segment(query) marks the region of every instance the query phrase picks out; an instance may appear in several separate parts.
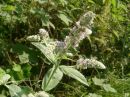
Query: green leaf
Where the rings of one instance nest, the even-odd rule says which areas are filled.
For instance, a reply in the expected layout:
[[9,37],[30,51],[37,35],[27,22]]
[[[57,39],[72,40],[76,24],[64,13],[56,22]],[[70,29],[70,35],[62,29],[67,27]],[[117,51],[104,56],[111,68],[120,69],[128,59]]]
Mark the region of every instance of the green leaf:
[[56,55],[52,52],[54,52],[53,49],[54,51],[53,46],[52,44],[52,46],[48,44],[45,45],[45,44],[40,43],[36,42],[32,42],[32,44],[38,48],[46,57],[52,64],[57,64]]
[[103,84],[103,87],[105,91],[110,92],[115,92],[113,93],[118,92],[113,88],[112,88],[110,84]]
[[93,78],[92,79],[95,85],[97,85],[102,86],[104,82],[104,80],[103,79],[99,79],[95,77]]
[[3,75],[7,74],[6,73],[1,67],[0,70],[0,78],[4,76]]
[[49,22],[49,24],[54,30],[55,28],[55,27],[53,23],[51,22]]
[[13,65],[13,70],[17,72],[20,72],[22,70],[20,65],[16,64]]
[[118,32],[114,30],[113,33],[118,40],[119,40],[119,36]]
[[24,63],[28,63],[29,61],[29,55],[25,52],[24,51],[22,55],[19,55],[20,62],[23,64]]
[[42,25],[45,26],[49,26],[50,24],[50,19],[49,21],[50,17],[48,14],[45,14],[42,18]]
[[17,96],[16,95],[12,97],[29,97],[27,96],[28,94],[33,92],[32,89],[26,86],[23,86],[19,88],[21,88],[21,91],[17,92],[18,93],[16,94],[20,96]]
[[8,74],[4,74],[0,79],[0,85],[8,83],[6,82],[12,77]]
[[42,88],[44,91],[48,91],[52,89],[57,86],[58,82],[59,83],[63,76],[63,74],[60,70],[59,68],[55,70],[55,66],[49,70],[44,77],[42,83]]
[[84,84],[87,86],[89,86],[86,79],[80,72],[73,68],[66,66],[62,65],[61,67],[60,65],[60,68],[62,72],[70,77],[71,77]]
[[32,67],[31,66],[30,64],[23,64],[22,67],[24,77],[26,78],[30,77],[31,73],[32,72],[30,72]]
[[6,86],[9,90],[9,92],[11,96],[12,97],[16,97],[14,96],[19,97],[20,97],[19,93],[21,92],[21,88],[19,86],[12,84],[10,85],[6,85]]
[[89,3],[95,4],[96,3],[92,0],[88,0]]
[[12,76],[15,80],[19,80],[17,79],[21,80],[24,79],[23,72],[23,70],[20,64],[18,64],[14,63],[13,68],[12,75],[14,76]]
[[0,97],[7,97],[7,96],[0,94]]
[[34,49],[30,49],[28,46],[18,43],[17,44],[13,44],[12,47],[12,52],[18,54],[19,59],[21,63],[24,63],[29,62],[33,64],[36,64],[38,60],[38,57],[37,57],[40,53],[35,51]]
[[4,7],[4,10],[9,11],[14,11],[15,10],[15,6],[9,5],[8,5]]
[[69,25],[69,22],[72,22],[65,14],[61,13],[57,15],[59,16],[58,17],[67,25]]
[[117,0],[111,0],[111,5],[112,3],[113,7],[116,7],[117,5]]

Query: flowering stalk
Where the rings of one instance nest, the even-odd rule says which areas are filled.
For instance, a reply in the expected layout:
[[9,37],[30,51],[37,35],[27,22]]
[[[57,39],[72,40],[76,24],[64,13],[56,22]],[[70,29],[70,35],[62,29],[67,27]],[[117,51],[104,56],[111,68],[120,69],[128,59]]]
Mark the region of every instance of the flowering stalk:
[[66,49],[67,48],[70,46],[71,46],[75,48],[78,47],[80,42],[87,37],[92,34],[92,32],[90,28],[93,23],[94,17],[95,19],[95,14],[92,12],[90,11],[86,13],[79,19],[80,20],[76,22],[76,27],[75,25],[71,31],[69,36],[66,36],[65,40],[64,41],[66,45]]
[[106,69],[105,65],[104,64],[100,62],[95,59],[91,58],[92,59],[85,58],[87,59],[81,58],[78,60],[77,59],[77,63],[75,67],[78,69],[83,69],[92,68],[105,69]]

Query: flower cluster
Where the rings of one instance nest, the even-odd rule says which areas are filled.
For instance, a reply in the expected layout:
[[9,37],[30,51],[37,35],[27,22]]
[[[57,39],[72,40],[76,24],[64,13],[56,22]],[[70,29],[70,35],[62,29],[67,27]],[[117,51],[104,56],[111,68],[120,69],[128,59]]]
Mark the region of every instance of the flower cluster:
[[94,59],[90,59],[86,58],[87,59],[81,58],[78,60],[77,61],[76,68],[79,69],[83,69],[92,68],[105,69],[106,69],[105,65],[102,63]]
[[66,46],[68,46],[68,44],[74,47],[78,47],[80,42],[81,41],[87,37],[92,34],[92,32],[90,28],[90,27],[93,23],[94,17],[95,19],[95,14],[92,12],[90,11],[86,13],[79,19],[80,20],[76,22],[76,27],[75,25],[71,31],[71,34],[68,36],[66,36],[65,41]]
[[30,97],[49,97],[49,96],[46,92],[42,91],[40,91],[34,94],[31,93],[27,96]]

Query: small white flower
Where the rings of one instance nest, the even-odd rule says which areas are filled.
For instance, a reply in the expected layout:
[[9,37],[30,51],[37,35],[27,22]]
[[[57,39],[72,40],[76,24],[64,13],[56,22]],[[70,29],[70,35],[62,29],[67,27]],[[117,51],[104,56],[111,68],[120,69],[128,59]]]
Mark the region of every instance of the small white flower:
[[48,32],[44,29],[39,29],[39,35],[43,37],[49,37],[49,36]]
[[91,34],[92,34],[92,31],[86,27],[84,29],[83,27],[79,33],[78,34],[76,38],[75,35],[73,39],[72,37],[74,43],[74,47],[78,47],[80,42],[84,39]]
[[65,46],[65,42],[60,41],[56,41],[56,46],[60,48],[64,48]]
[[44,91],[40,91],[34,95],[36,96],[34,97],[49,97],[49,95]]

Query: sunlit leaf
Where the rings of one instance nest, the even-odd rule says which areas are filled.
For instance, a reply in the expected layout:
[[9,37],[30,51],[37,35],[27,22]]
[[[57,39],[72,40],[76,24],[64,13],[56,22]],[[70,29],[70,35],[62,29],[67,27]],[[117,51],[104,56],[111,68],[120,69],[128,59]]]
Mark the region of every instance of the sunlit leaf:
[[[21,91],[19,92],[18,93],[19,97],[28,97],[27,95],[32,92],[33,92],[32,89],[26,86],[19,87],[21,88]],[[18,96],[14,95],[16,96],[12,96],[14,97],[18,97]]]
[[18,64],[14,64],[13,66],[13,70],[17,72],[20,72],[22,70],[20,65]]
[[56,71],[54,67],[50,69],[46,74],[43,79],[42,84],[42,88],[44,91],[48,91],[54,88],[54,86],[55,88],[58,83],[59,83],[63,76],[63,73],[59,70],[61,69],[56,69]]
[[20,62],[23,63],[28,63],[29,61],[29,55],[25,52],[24,52],[20,55],[19,56]]
[[71,21],[65,14],[61,13],[57,16],[67,25],[69,25],[69,24]]
[[6,85],[6,86],[9,90],[9,92],[11,96],[12,97],[20,97],[19,93],[21,92],[21,88],[19,86],[12,84],[10,85]]
[[10,11],[14,11],[15,10],[15,6],[9,5],[8,5],[4,7],[4,10]]
[[86,79],[80,72],[73,68],[66,66],[62,65],[61,67],[60,65],[60,68],[62,72],[70,77],[71,77],[82,83],[87,86],[89,86]]
[[115,92],[117,91],[113,88],[112,88],[110,84],[103,84],[103,87],[105,91],[110,92]]
[[0,81],[0,85],[8,83],[6,82],[12,77],[8,74],[3,74],[5,75],[1,76]]
[[99,79],[95,77],[93,78],[92,79],[95,85],[97,85],[102,86],[104,82],[104,80],[103,79]]
[[114,7],[118,6],[117,5],[118,0],[111,0],[111,2],[113,6]]
[[119,36],[118,32],[114,30],[113,33],[118,40],[119,40]]
[[4,76],[3,75],[7,74],[6,73],[1,67],[0,70],[0,78]]

